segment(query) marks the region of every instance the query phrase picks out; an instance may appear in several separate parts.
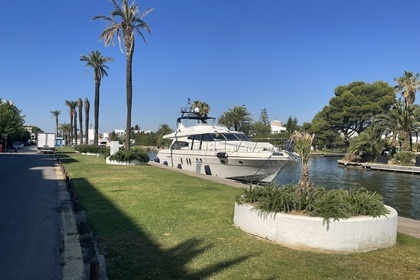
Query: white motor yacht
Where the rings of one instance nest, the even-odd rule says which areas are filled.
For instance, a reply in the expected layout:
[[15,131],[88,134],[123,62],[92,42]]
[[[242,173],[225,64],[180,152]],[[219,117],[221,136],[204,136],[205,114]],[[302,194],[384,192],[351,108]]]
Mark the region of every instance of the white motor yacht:
[[[163,137],[165,139],[171,139],[172,142],[169,148],[164,148],[159,150],[155,161],[165,165],[202,174],[231,179],[244,182],[251,182],[255,183],[262,182],[266,183],[271,182],[274,178],[283,168],[287,164],[294,159],[287,151],[276,149],[272,144],[265,142],[252,142],[243,132],[232,131],[225,126],[209,124],[209,121],[215,122],[215,118],[203,116],[198,112],[198,108],[193,111],[182,108],[181,115],[177,120],[177,127],[176,131]],[[186,124],[192,122],[195,124],[189,126]]]

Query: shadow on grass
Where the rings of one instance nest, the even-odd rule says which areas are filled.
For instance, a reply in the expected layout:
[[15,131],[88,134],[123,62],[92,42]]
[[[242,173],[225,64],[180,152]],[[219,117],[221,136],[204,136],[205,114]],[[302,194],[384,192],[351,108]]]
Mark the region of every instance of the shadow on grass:
[[65,154],[60,153],[56,153],[57,157],[59,157],[60,161],[64,164],[75,163],[80,161],[73,159],[75,158],[72,158]]
[[72,178],[72,182],[87,217],[88,223],[92,229],[100,247],[101,253],[105,256],[108,274],[111,279],[181,279],[190,280],[206,278],[229,267],[249,259],[252,255],[242,256],[228,260],[215,261],[206,267],[199,269],[194,269],[186,267],[196,258],[213,247],[200,238],[190,238],[172,248],[164,249],[144,230],[132,221],[132,219],[119,210],[116,206],[99,192],[84,178]]

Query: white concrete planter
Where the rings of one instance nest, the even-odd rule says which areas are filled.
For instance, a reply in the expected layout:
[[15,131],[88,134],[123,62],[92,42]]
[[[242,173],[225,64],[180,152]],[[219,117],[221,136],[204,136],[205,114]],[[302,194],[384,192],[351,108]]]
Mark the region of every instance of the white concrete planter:
[[141,162],[140,162],[136,160],[134,160],[130,162],[121,162],[114,160],[110,160],[108,156],[106,159],[106,164],[121,165],[139,165],[146,164]]
[[86,155],[99,157],[100,154],[96,153],[81,153],[79,154]]
[[336,221],[331,220],[328,229],[326,223],[323,223],[323,218],[281,213],[262,214],[257,210],[252,210],[253,206],[245,204],[239,205],[235,203],[234,224],[246,232],[269,240],[278,243],[291,246],[306,247],[316,249],[346,252],[354,252],[367,251],[390,247],[396,245],[397,229],[397,211],[389,206],[386,206],[390,212],[387,216],[383,216],[376,218],[365,216]]

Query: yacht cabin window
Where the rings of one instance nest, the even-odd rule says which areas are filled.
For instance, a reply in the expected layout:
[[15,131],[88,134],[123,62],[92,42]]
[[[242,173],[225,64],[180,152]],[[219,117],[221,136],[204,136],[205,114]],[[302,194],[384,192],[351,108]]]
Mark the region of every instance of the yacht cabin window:
[[177,141],[173,143],[171,147],[171,149],[178,150],[188,148],[188,144],[189,146],[188,142],[178,141]]

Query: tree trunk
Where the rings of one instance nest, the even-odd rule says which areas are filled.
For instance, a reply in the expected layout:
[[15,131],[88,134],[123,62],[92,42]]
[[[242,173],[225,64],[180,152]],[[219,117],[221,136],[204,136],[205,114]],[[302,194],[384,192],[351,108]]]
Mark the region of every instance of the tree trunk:
[[82,101],[80,97],[78,100],[78,101],[79,121],[80,138],[80,144],[83,144],[83,121],[82,110],[83,112],[82,107]]
[[95,91],[94,110],[94,141],[93,145],[97,146],[98,144],[98,138],[99,132],[98,134],[99,122],[99,112],[100,86],[100,82],[96,81],[95,82]]
[[86,97],[84,105],[85,107],[85,144],[89,144],[89,134],[88,136],[89,128],[89,111],[90,107],[89,102]]
[[301,177],[298,184],[298,188],[302,191],[300,192],[305,192],[306,190],[311,189],[313,188],[313,184],[309,177],[309,173],[307,164],[304,164],[303,162],[302,167]]
[[70,109],[70,123],[69,138],[70,139],[69,146],[71,146],[73,142],[73,109]]
[[132,61],[134,50],[134,43],[133,41],[133,45],[130,51],[127,53],[126,58],[126,100],[127,110],[126,129],[125,134],[126,132],[125,142],[124,146],[127,151],[130,147],[131,125],[132,102]]
[[56,138],[58,135],[58,124],[59,120],[58,122],[58,116],[56,116]]
[[75,108],[74,110],[74,135],[75,143],[76,147],[78,144],[77,141],[78,143],[77,127],[77,112]]

